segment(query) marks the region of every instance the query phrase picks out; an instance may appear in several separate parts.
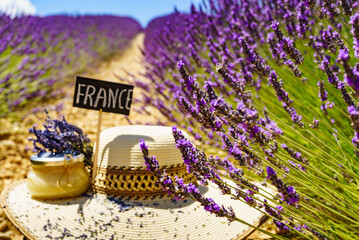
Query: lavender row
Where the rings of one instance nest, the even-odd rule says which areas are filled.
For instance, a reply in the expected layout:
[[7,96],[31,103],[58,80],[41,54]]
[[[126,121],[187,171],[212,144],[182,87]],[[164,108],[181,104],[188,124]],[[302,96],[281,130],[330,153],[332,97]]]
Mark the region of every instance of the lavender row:
[[[138,86],[147,90],[143,98],[147,105],[157,107],[167,118],[167,122],[159,120],[159,124],[174,124],[190,133],[193,140],[207,152],[222,153],[220,157],[209,156],[195,147],[175,127],[173,131],[178,146],[190,173],[194,174],[201,182],[212,181],[225,193],[266,213],[280,230],[305,238],[332,239],[355,239],[359,232],[356,222],[359,196],[355,183],[358,178],[359,124],[358,98],[359,86],[358,68],[359,10],[357,1],[301,0],[280,1],[270,0],[224,0],[218,1],[208,0],[197,8],[193,6],[188,14],[177,12],[153,21],[147,28],[144,53],[147,71],[145,75],[152,83],[146,84],[138,82]],[[203,199],[192,185],[188,186],[179,179],[172,180],[164,174],[160,176],[157,170],[158,165],[155,159],[148,156],[145,143],[141,142],[147,167],[158,175],[160,183],[170,193],[180,198],[189,196],[198,200],[211,212],[234,221],[236,217],[233,212],[208,199]],[[273,185],[278,193],[261,201],[255,194],[263,187],[259,184],[254,185],[250,179]],[[235,182],[235,186],[228,186],[223,179],[223,174]]]
[[4,14],[0,18],[0,30],[1,34],[0,45],[0,101],[6,103],[0,106],[0,115],[5,116],[27,106],[34,106],[46,99],[50,99],[60,96],[62,92],[62,88],[69,77],[102,60],[124,49],[132,38],[142,30],[140,24],[133,19],[127,17],[107,16],[68,16],[62,15],[45,17],[27,16],[12,18]]

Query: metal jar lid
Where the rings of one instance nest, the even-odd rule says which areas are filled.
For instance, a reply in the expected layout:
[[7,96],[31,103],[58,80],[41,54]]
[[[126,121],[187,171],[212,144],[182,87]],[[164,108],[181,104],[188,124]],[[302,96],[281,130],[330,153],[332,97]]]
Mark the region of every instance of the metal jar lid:
[[[30,160],[31,164],[38,166],[64,166],[64,164],[69,165],[71,162],[71,164],[84,161],[84,156],[82,153],[77,155],[65,154],[54,154],[50,152],[45,152],[43,153],[35,154],[30,157]],[[72,156],[72,161],[71,159]]]

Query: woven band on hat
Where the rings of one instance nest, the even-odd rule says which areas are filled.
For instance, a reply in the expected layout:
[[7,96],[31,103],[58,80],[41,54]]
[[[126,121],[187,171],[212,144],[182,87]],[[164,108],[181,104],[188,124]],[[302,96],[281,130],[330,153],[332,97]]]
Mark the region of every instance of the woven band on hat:
[[[165,196],[168,194],[157,184],[157,179],[152,172],[140,168],[136,169],[112,166],[113,167],[99,168],[93,187],[96,192],[133,198],[133,197],[140,198],[146,198],[150,197],[153,198]],[[192,174],[188,174],[186,166],[183,164],[179,164],[175,165],[167,166],[161,168],[161,172],[165,171],[174,181],[174,176],[176,176],[183,179],[185,183],[196,182],[195,178]]]

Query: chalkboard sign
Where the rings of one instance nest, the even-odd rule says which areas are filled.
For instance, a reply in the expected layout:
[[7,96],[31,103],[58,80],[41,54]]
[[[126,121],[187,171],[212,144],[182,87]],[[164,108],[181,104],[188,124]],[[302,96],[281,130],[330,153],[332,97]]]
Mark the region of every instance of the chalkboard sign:
[[131,101],[132,103],[133,86],[111,82],[99,80],[92,79],[78,76],[76,79],[75,91],[74,93],[73,106],[76,107],[89,109],[98,110],[102,109],[103,112],[109,112],[122,114],[129,115],[130,111]]

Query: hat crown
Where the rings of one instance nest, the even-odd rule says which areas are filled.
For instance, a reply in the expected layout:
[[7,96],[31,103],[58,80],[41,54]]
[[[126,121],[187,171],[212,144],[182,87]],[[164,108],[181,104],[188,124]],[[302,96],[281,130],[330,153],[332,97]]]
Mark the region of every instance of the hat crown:
[[[93,186],[95,191],[113,195],[117,195],[136,198],[166,196],[166,193],[156,184],[157,180],[152,172],[146,170],[142,151],[139,145],[140,139],[143,139],[148,147],[150,156],[156,156],[160,169],[166,168],[166,173],[172,177],[176,176],[183,178],[184,182],[195,182],[194,176],[187,173],[187,169],[182,160],[181,153],[176,147],[171,127],[161,126],[137,125],[124,126],[109,128],[101,132],[97,162],[98,166]],[[184,133],[185,137],[188,134]]]
[[105,168],[109,167],[132,168],[145,168],[143,154],[140,148],[139,143],[140,139],[143,139],[148,147],[151,156],[155,155],[158,162],[161,167],[179,164],[183,163],[182,160],[180,151],[176,147],[171,127],[163,126],[137,125],[131,125],[127,126],[124,126],[109,128],[101,132],[100,138],[98,158],[97,160],[99,167]]

